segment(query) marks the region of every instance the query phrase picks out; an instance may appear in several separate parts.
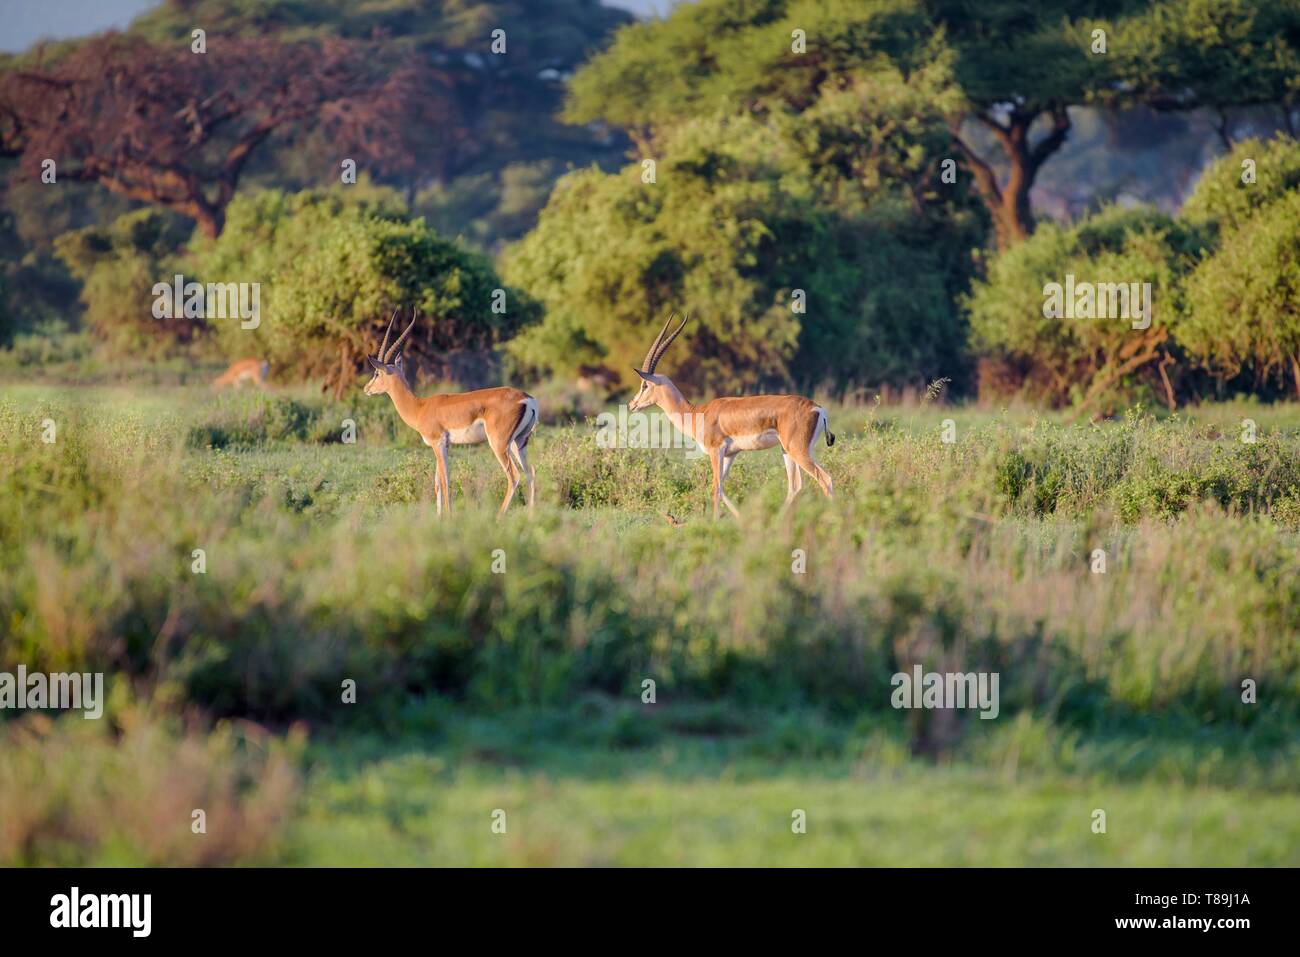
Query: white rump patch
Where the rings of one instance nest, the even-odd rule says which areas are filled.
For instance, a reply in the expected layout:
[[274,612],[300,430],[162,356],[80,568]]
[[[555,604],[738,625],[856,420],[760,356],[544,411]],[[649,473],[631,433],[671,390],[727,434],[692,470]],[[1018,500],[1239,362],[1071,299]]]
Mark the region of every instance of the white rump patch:
[[808,449],[809,457],[815,459],[815,447],[818,440],[827,428],[828,416],[826,410],[822,407],[816,407],[815,411],[818,417]]

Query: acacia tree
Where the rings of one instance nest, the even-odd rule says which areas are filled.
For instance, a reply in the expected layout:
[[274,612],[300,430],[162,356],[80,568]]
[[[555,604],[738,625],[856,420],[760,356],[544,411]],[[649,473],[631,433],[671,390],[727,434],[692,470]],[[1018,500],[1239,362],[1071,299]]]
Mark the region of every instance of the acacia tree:
[[128,198],[160,205],[190,217],[208,237],[221,233],[226,208],[251,157],[272,135],[315,118],[347,128],[384,85],[386,74],[374,65],[362,44],[326,37],[311,43],[283,43],[271,38],[234,37],[212,42],[205,53],[193,53],[189,46],[159,46],[135,37],[110,34],[79,44],[53,62],[18,66],[0,73],[0,150],[19,159],[24,174],[39,178],[45,160],[54,159],[58,177],[97,183]]
[[1144,101],[1158,110],[1208,109],[1217,116],[1216,129],[1226,149],[1234,146],[1229,110],[1239,107],[1276,107],[1283,127],[1293,139],[1296,135],[1295,111],[1300,95],[1300,6],[1289,0],[1166,0],[1121,23],[1117,49],[1121,58],[1120,73],[1126,88],[1135,91]]
[[762,113],[778,109],[802,114],[815,106],[825,93],[874,75],[887,63],[907,77],[927,64],[944,64],[961,103],[947,118],[951,140],[990,216],[1000,249],[1025,239],[1035,227],[1030,194],[1041,168],[1064,146],[1071,128],[1070,107],[1092,104],[1119,107],[1137,104],[1181,110],[1267,103],[1289,105],[1296,94],[1300,44],[1300,8],[1287,0],[1173,0],[1153,5],[1132,0],[1097,0],[1082,4],[1065,0],[995,0],[975,5],[966,0],[771,0],[739,6],[731,0],[703,0],[678,7],[670,17],[622,30],[613,45],[575,76],[567,116],[574,122],[602,121],[626,128],[644,145],[652,145],[661,128],[699,113],[724,108]]
[[[603,141],[555,121],[568,75],[632,15],[594,0],[463,0],[451,3],[410,0],[358,3],[354,0],[259,0],[255,3],[232,3],[228,0],[167,0],[134,20],[128,32],[160,44],[187,42],[194,25],[207,26],[209,36],[272,36],[294,41],[330,36],[373,43],[375,62],[393,69],[383,91],[360,110],[355,99],[330,112],[349,121],[349,156],[366,157],[366,169],[377,181],[404,189],[410,198],[419,188],[497,169],[507,164],[554,158],[579,165],[613,156],[622,143]],[[320,173],[287,150],[273,150],[274,155],[257,163],[257,174],[269,173],[276,186],[320,184]],[[338,129],[319,129],[302,138],[304,154],[333,149],[341,140]]]

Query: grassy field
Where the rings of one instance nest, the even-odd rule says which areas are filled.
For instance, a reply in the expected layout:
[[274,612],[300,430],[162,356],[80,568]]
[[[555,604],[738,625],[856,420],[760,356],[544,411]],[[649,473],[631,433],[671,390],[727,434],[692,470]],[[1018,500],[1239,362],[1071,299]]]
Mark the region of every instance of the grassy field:
[[[836,480],[837,500],[827,504],[808,483],[794,510],[781,512],[785,475],[776,452],[741,456],[727,485],[742,519],[706,520],[707,464],[677,451],[600,449],[591,422],[542,426],[533,444],[540,504],[493,519],[504,481],[485,447],[452,451],[453,518],[434,516],[431,456],[382,399],[333,402],[302,391],[213,395],[199,386],[0,386],[0,670],[105,670],[112,694],[105,721],[11,712],[0,733],[0,862],[388,864],[1300,864],[1300,408],[1239,403],[1086,425],[1027,410],[930,406],[832,408],[837,445],[818,454]],[[999,717],[891,708],[891,676],[920,663],[926,670],[998,672]],[[207,810],[208,834],[191,833],[192,809]],[[806,812],[806,834],[791,831],[795,809]],[[1092,832],[1095,810],[1106,811],[1106,834]],[[1256,683],[1258,701],[1242,702],[1244,680]]]

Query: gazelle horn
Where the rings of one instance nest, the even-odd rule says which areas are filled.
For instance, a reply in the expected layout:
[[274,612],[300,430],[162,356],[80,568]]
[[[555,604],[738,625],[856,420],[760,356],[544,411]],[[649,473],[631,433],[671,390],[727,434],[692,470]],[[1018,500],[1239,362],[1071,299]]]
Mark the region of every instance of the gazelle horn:
[[669,326],[676,315],[675,310],[668,318],[660,332],[656,337],[645,357],[642,364],[642,371],[649,372],[653,371],[653,363],[658,349]]
[[390,334],[396,316],[401,306],[394,309],[394,311],[391,317],[380,349],[377,354],[381,361],[387,348]]
[[647,372],[654,372],[657,365],[668,348],[678,336],[690,318],[689,312],[679,326],[664,340],[658,346],[658,350],[651,360]]
[[381,360],[386,363],[390,361],[397,353],[399,348],[412,331],[418,318],[418,310],[413,308],[413,317],[411,322],[408,326],[394,343],[386,355],[382,356]]

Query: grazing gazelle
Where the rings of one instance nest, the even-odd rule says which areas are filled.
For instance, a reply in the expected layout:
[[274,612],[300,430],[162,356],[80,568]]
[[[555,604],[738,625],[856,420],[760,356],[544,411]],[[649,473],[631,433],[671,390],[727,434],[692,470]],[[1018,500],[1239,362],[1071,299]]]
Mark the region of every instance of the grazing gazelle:
[[227,386],[236,387],[247,381],[263,387],[269,374],[269,362],[256,358],[244,358],[233,363],[211,384],[215,388],[221,388]]
[[794,395],[768,395],[718,398],[697,406],[686,400],[669,377],[655,373],[658,362],[689,320],[689,315],[665,338],[674,315],[670,316],[645,357],[642,369],[634,369],[643,383],[628,408],[634,412],[657,404],[677,429],[694,440],[708,454],[712,468],[712,509],[717,519],[719,500],[738,518],[738,510],[724,493],[724,482],[738,452],[761,450],[779,444],[782,448],[788,483],[786,506],[791,503],[802,487],[801,468],[814,478],[829,499],[833,490],[831,476],[815,462],[814,444],[824,432],[827,446],[833,445],[835,438],[829,430],[827,411],[807,398]]
[[386,331],[378,356],[368,360],[375,373],[363,390],[368,395],[389,394],[402,421],[418,432],[435,453],[437,512],[441,516],[445,504],[450,514],[450,498],[447,457],[449,444],[472,444],[487,441],[506,475],[508,486],[498,514],[506,511],[517,489],[521,476],[527,480],[527,505],[533,507],[535,500],[535,471],[527,462],[527,445],[538,420],[538,402],[528,394],[514,388],[493,388],[463,393],[416,397],[406,383],[402,356],[397,352],[418,321],[415,313],[411,323],[390,348],[388,342],[396,310]]

